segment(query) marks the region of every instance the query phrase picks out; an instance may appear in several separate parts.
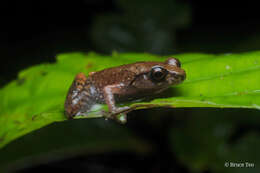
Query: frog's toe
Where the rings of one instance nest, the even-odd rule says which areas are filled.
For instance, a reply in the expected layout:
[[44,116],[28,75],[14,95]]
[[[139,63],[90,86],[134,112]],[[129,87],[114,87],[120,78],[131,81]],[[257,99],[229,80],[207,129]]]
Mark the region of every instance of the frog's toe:
[[125,124],[127,121],[127,117],[126,113],[122,113],[114,116],[115,120],[122,124]]

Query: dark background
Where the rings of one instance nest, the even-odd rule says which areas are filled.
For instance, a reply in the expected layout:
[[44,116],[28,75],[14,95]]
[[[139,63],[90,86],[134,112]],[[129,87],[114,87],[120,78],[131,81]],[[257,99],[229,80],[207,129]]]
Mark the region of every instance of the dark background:
[[[173,1],[177,8],[172,7],[171,1],[161,1],[156,7],[154,1],[139,1],[145,3],[137,3],[138,1],[129,1],[122,5],[120,1],[96,0],[61,1],[47,1],[7,1],[1,2],[0,41],[0,53],[1,57],[0,70],[0,87],[16,77],[19,71],[27,67],[44,62],[55,62],[55,56],[60,53],[79,51],[87,52],[92,51],[104,54],[110,54],[114,51],[123,52],[147,52],[161,55],[191,52],[218,53],[228,53],[260,50],[260,16],[258,3],[249,1],[225,1],[215,0],[209,1],[195,0]],[[162,119],[159,124],[146,122],[142,116],[148,112],[144,111],[135,112],[127,127],[143,138],[155,144],[160,150],[148,156],[140,157],[132,153],[114,153],[94,154],[90,156],[81,155],[70,159],[62,159],[58,162],[52,162],[32,167],[28,167],[20,172],[50,171],[77,172],[85,171],[92,172],[144,172],[148,171],[161,172],[191,172],[187,165],[181,163],[175,154],[169,154],[170,147],[165,133],[169,130],[169,122],[173,122],[177,127],[179,122],[186,121],[175,117]],[[250,120],[248,124],[239,122],[234,133],[227,139],[229,144],[235,143],[248,132],[254,131],[259,134],[258,125],[252,125]],[[210,167],[203,168],[201,172],[213,172],[214,168]],[[195,114],[215,114],[207,110],[199,110],[203,112]],[[180,110],[184,115],[191,110]],[[113,28],[117,29],[113,34],[109,35]],[[148,27],[141,25],[148,21]],[[170,114],[168,110],[164,110],[164,114]],[[131,14],[131,9],[137,10]],[[161,8],[163,12],[155,10]],[[199,117],[207,122],[204,117]],[[240,113],[241,116],[247,112]],[[131,41],[132,37],[136,39]],[[234,122],[226,120],[230,123]]]
[[[108,51],[104,48],[106,44],[98,47],[93,40],[92,34],[97,17],[111,15],[120,16],[128,12],[121,8],[117,1],[103,0],[88,0],[66,1],[61,2],[48,0],[46,1],[5,1],[1,2],[0,44],[1,60],[0,76],[1,85],[15,78],[18,71],[26,67],[43,62],[54,62],[56,54],[65,52],[78,51],[93,51],[110,54],[113,50]],[[259,45],[255,37],[259,38],[260,16],[257,3],[250,1],[205,1],[199,0],[195,1],[187,0],[182,1],[180,0],[176,3],[183,3],[188,6],[189,20],[183,27],[171,30],[176,36],[172,45],[166,53],[199,52],[218,53],[240,52],[259,49]],[[166,51],[161,51],[153,52],[148,47],[140,50],[130,47],[124,51],[152,52],[162,54]],[[251,39],[254,44],[248,45],[247,41]],[[160,42],[156,37],[152,42]],[[150,17],[149,11],[145,15]],[[114,50],[120,51],[116,46]],[[144,7],[139,6],[140,10]],[[178,20],[174,18],[170,20]]]

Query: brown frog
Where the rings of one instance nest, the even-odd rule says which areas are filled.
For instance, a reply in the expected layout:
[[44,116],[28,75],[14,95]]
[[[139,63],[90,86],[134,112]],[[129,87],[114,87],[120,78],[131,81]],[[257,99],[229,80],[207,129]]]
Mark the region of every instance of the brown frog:
[[109,113],[108,117],[113,118],[117,114],[129,112],[131,108],[126,106],[117,108],[116,103],[121,103],[128,100],[144,98],[147,96],[153,95],[161,92],[171,86],[181,83],[185,79],[186,75],[185,71],[181,67],[179,60],[175,58],[169,58],[164,62],[135,62],[137,63],[123,65],[106,69],[96,72],[91,72],[87,78],[83,73],[79,73],[75,78],[68,92],[65,104],[65,113],[68,118],[72,118],[79,115],[87,115],[93,105],[106,103],[108,105]]

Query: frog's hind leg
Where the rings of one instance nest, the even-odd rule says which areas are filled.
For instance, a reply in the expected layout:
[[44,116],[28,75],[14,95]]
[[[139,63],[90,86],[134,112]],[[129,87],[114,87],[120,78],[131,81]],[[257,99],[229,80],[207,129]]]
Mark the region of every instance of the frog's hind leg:
[[70,88],[66,98],[65,105],[65,113],[68,118],[72,118],[80,113],[85,110],[88,110],[89,107],[91,107],[90,95],[89,94],[86,90],[87,80],[86,76],[82,73],[78,73],[80,74],[77,74]]

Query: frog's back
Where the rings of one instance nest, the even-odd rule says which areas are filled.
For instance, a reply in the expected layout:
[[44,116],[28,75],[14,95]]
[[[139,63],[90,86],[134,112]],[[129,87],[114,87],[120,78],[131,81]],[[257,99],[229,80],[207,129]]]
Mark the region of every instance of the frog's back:
[[96,89],[102,89],[105,87],[104,86],[117,84],[122,83],[120,84],[128,85],[134,80],[137,75],[148,72],[151,68],[152,66],[157,65],[158,65],[158,62],[148,62],[150,63],[144,62],[135,62],[137,63],[123,65],[106,69],[99,71],[96,72],[89,76],[90,82],[98,88]]

